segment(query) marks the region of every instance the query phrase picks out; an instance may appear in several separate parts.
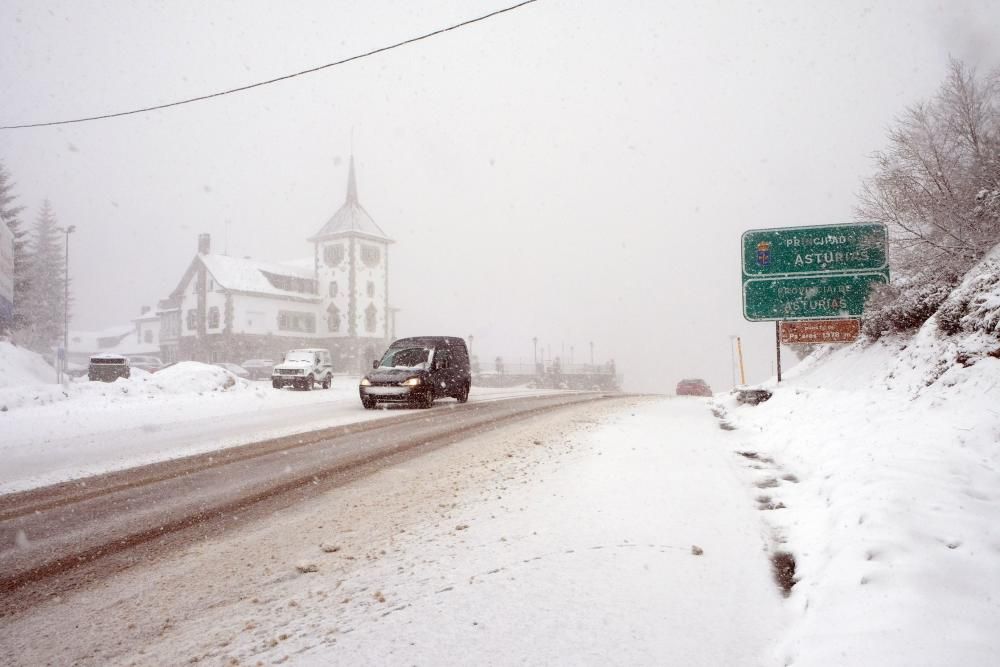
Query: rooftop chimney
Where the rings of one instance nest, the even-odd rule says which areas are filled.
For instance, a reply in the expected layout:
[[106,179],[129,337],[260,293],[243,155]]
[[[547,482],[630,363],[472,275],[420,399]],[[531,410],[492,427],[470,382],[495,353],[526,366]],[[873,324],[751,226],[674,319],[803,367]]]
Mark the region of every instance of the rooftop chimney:
[[206,233],[203,233],[198,235],[198,253],[205,255],[210,254],[210,234]]

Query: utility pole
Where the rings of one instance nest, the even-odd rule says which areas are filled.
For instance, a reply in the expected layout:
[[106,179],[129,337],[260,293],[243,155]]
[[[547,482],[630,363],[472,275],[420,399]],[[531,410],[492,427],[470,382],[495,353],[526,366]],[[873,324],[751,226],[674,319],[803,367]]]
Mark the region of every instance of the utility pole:
[[533,355],[534,363],[537,367],[538,359],[537,348],[538,344],[538,340],[537,336],[532,338],[533,344]]
[[594,366],[594,345],[593,341],[589,341],[590,351],[590,362],[591,366]]
[[65,235],[64,279],[64,331],[62,351],[62,359],[58,360],[58,367],[57,372],[59,376],[59,382],[63,382],[63,375],[67,375],[66,370],[68,366],[68,310],[69,288],[69,235],[75,231],[75,225],[70,225],[64,229],[60,228]]

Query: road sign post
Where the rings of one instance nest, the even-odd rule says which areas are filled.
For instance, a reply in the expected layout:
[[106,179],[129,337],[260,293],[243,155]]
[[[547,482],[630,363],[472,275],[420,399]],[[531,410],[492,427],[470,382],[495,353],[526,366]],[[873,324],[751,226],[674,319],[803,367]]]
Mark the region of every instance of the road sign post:
[[[749,230],[743,234],[741,244],[744,318],[752,322],[776,321],[776,352],[778,356],[778,382],[781,378],[780,365],[781,323],[806,320],[812,321],[855,320],[862,315],[867,296],[874,284],[888,284],[890,277],[887,259],[887,231],[885,225],[864,223]],[[833,325],[813,329],[813,335],[822,338],[821,330],[831,331],[827,337],[847,336]],[[842,342],[827,340],[815,342]]]

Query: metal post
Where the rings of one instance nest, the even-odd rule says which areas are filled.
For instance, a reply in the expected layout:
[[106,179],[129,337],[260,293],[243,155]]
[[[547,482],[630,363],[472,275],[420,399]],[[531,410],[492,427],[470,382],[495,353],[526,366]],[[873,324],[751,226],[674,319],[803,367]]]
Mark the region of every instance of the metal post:
[[730,335],[731,368],[732,382],[734,390],[736,386],[736,372],[735,353],[735,349],[734,344],[736,337],[735,335]]
[[740,382],[742,386],[746,384],[744,368],[743,356],[741,343],[741,339],[738,335],[736,339],[740,373]]
[[590,341],[589,346],[590,344],[590,363],[592,367],[594,364],[594,345],[593,341]]
[[780,340],[780,321],[775,321],[776,351],[776,358],[777,380],[780,384],[782,377],[781,361]]
[[533,344],[533,356],[535,365],[537,366],[538,361],[537,348],[538,340],[537,336],[532,338]]

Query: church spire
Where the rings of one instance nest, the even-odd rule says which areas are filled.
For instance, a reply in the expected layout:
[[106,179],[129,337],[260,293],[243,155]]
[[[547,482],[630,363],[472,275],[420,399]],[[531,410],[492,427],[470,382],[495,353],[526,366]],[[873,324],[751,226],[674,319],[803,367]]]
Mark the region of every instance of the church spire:
[[354,164],[353,153],[350,158],[348,183],[347,192],[347,203],[358,203],[357,189]]

